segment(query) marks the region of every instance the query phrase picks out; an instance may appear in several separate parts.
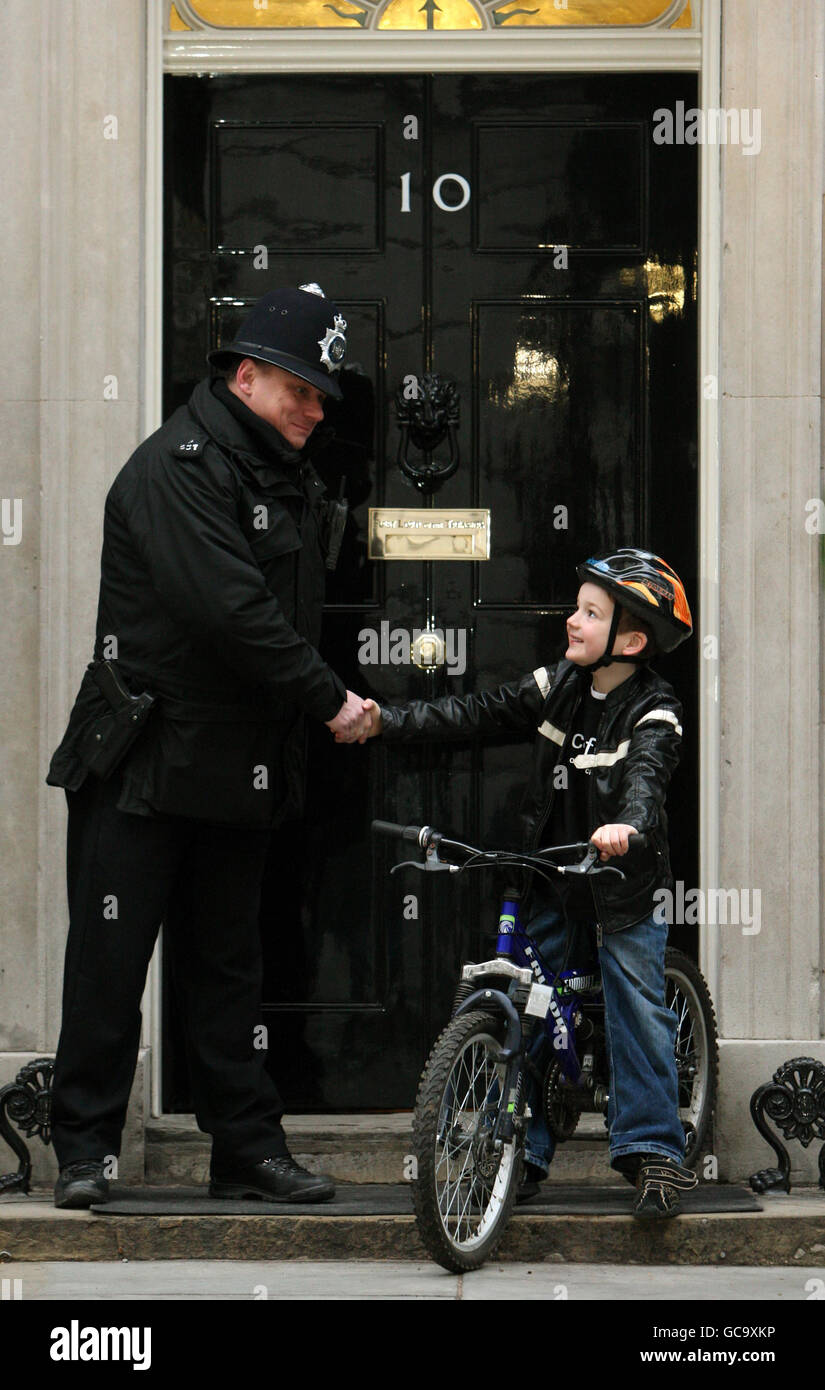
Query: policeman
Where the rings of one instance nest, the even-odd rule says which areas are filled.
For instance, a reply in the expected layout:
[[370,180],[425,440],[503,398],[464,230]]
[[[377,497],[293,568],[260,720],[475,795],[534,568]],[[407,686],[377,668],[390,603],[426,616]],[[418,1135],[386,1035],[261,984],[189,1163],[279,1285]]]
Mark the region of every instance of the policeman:
[[66,950],[62,1023],[53,1081],[52,1134],[60,1169],[54,1204],[81,1208],[106,1198],[135,1073],[146,970],[163,919],[181,1004],[197,1123],[212,1136],[211,1195],[276,1200],[325,1200],[335,1192],[331,1180],[308,1173],[291,1159],[280,1121],[284,1107],[255,1044],[261,1004],[260,887],[273,827],[301,810],[303,718],[323,721],[339,740],[354,741],[368,731],[370,715],[319,655],[325,552],[338,515],[310,461],[326,396],[342,397],[337,378],[346,352],[345,319],[315,284],[268,293],[251,310],[231,344],[207,355],[214,374],[197,385],[188,402],[138,448],[116,477],[106,498],[94,659],[87,668],[62,742],[54,754],[46,781],[65,788],[69,808],[67,858],[70,923]]

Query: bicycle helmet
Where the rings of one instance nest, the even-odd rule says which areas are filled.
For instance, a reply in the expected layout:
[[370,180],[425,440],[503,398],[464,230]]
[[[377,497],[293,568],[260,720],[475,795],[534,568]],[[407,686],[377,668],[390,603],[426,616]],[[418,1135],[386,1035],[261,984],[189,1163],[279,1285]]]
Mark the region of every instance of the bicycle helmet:
[[585,560],[576,567],[580,582],[594,582],[609,592],[616,602],[605,652],[599,660],[584,669],[595,670],[614,661],[641,664],[649,660],[648,656],[611,655],[618,629],[622,608],[644,620],[652,632],[659,650],[664,653],[672,651],[693,632],[692,619],[683,584],[673,569],[660,557],[648,551],[632,548],[623,548]]

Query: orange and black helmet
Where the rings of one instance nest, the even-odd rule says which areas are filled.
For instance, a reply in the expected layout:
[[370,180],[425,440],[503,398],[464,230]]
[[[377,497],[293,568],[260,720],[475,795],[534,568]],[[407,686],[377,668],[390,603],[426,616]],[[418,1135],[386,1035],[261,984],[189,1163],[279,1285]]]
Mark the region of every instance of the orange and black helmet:
[[647,622],[660,651],[666,653],[673,650],[693,632],[691,615],[683,584],[673,569],[660,557],[648,551],[632,548],[623,548],[591,558],[577,566],[577,573],[581,582],[591,581],[606,589],[617,603],[611,630],[611,636],[603,661],[618,660],[609,656],[615,639],[620,606]]

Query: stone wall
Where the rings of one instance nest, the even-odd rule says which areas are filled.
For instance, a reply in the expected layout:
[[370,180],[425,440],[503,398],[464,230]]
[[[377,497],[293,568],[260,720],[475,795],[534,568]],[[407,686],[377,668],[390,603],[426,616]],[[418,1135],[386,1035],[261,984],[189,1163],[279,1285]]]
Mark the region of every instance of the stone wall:
[[[819,538],[806,532],[806,501],[821,494],[822,428],[822,223],[825,180],[825,112],[823,108],[824,8],[815,0],[778,7],[769,0],[723,0],[722,106],[761,110],[761,151],[749,156],[733,144],[722,151],[721,482],[721,886],[761,890],[761,931],[747,935],[737,926],[722,926],[717,1004],[723,1038],[717,1148],[722,1176],[741,1176],[774,1160],[748,1119],[747,1099],[781,1062],[795,1055],[812,1055],[823,1061],[823,940],[821,914],[820,630],[822,581]],[[813,1180],[816,1156],[810,1151],[799,1168]]]
[[5,330],[2,335],[0,496],[22,500],[22,539],[0,548],[4,602],[0,608],[5,659],[0,665],[0,706],[4,712],[0,778],[4,789],[0,817],[3,919],[0,970],[0,1085],[11,1079],[24,1060],[56,1050],[67,918],[64,871],[66,806],[62,791],[43,785],[50,755],[59,740],[93,644],[104,497],[111,480],[139,441],[144,187],[145,7],[132,1],[6,0],[0,11],[0,44],[4,57],[4,81],[0,90],[1,225]]

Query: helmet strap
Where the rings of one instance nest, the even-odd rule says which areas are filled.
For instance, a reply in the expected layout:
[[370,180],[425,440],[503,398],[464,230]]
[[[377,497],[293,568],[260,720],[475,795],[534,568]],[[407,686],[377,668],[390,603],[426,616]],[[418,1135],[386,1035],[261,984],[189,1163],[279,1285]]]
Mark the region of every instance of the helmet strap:
[[604,654],[598,660],[579,669],[592,672],[616,662],[621,662],[629,664],[646,664],[651,658],[644,655],[638,656],[612,655],[612,651],[618,632],[621,610],[621,606],[618,601],[614,601],[614,606],[609,633]]

